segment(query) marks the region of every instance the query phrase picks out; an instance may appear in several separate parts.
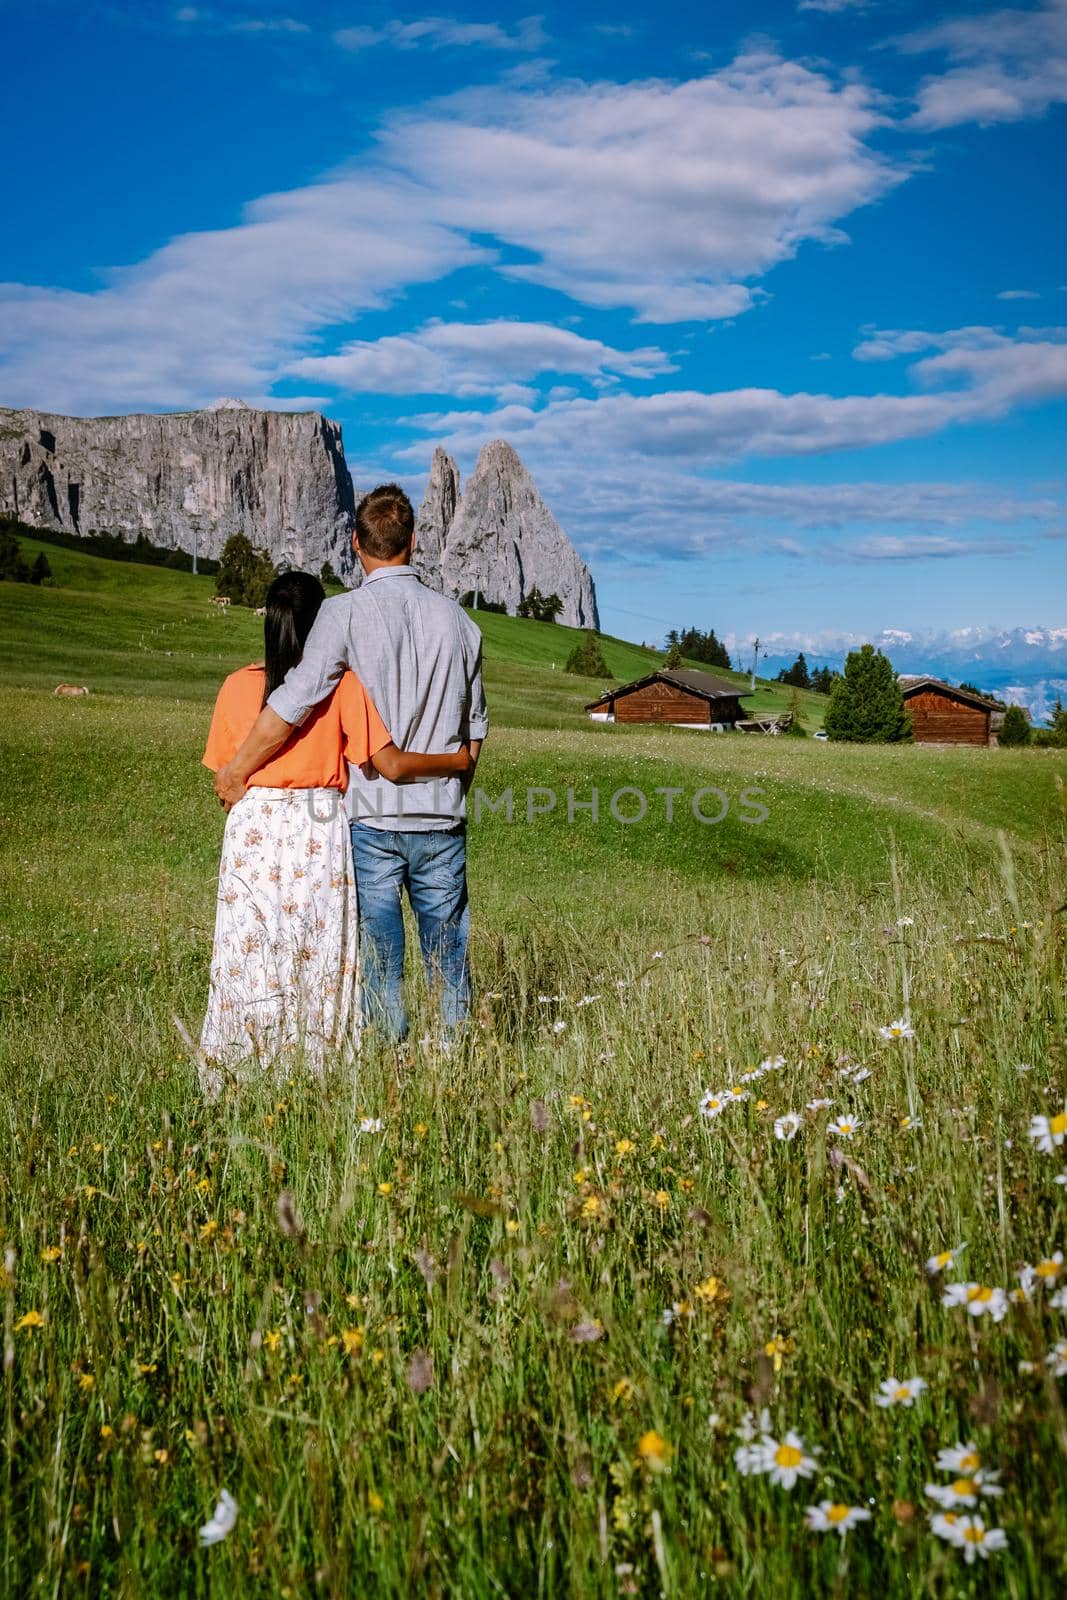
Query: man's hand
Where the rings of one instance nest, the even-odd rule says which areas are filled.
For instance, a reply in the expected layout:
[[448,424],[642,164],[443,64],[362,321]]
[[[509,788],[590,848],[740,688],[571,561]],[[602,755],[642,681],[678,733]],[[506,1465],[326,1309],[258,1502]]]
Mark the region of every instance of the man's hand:
[[215,780],[215,790],[221,804],[226,812],[244,796],[247,786],[243,778],[233,771],[233,763],[231,762],[217,772]]

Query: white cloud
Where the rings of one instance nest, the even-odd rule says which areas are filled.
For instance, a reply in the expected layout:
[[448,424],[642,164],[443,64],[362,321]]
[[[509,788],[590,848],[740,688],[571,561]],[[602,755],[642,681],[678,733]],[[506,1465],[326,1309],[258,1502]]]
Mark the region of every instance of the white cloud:
[[[991,420],[1018,406],[1067,394],[1067,343],[1054,337],[1013,338],[978,329],[989,342],[955,341],[953,335],[904,333],[893,336],[914,352],[931,346],[939,352],[916,362],[910,371],[925,392],[841,396],[751,388],[717,392],[675,391],[646,395],[623,393],[553,402],[539,409],[522,405],[503,406],[490,413],[457,410],[413,419],[416,425],[453,449],[469,450],[502,433],[519,447],[560,452],[581,438],[584,451],[616,456],[667,457],[712,466],[743,458],[806,455],[879,445],[926,436],[952,424]],[[1055,335],[1063,330],[1033,330],[1035,334]],[[408,458],[422,446],[399,453]]]
[[135,266],[111,272],[105,288],[90,292],[0,283],[0,391],[6,403],[80,412],[201,405],[223,392],[240,394],[249,400],[268,395],[279,375],[306,346],[313,330],[387,304],[402,284],[434,280],[455,268],[487,259],[486,253],[428,213],[423,196],[402,179],[352,175],[254,201],[233,228],[183,235]]
[[214,33],[257,34],[277,34],[286,35],[305,34],[311,31],[309,23],[288,16],[272,17],[226,17],[215,10],[188,6],[183,6],[174,12],[174,20],[184,27],[205,29]]
[[897,39],[898,48],[911,54],[943,53],[951,64],[946,71],[924,77],[917,90],[917,109],[911,121],[917,127],[934,130],[972,122],[987,124],[1014,121],[1043,114],[1053,105],[1067,101],[1067,0],[1046,0],[1033,10],[1007,9],[951,18]]
[[931,535],[873,535],[846,543],[837,553],[839,559],[850,561],[888,561],[973,558],[977,556],[1007,557],[1018,554],[1018,542],[1010,539],[980,540]]
[[388,123],[361,169],[251,203],[234,227],[180,236],[137,264],[111,271],[96,292],[14,284],[0,286],[0,393],[10,403],[83,411],[197,405],[221,392],[262,398],[299,358],[311,355],[322,330],[389,303],[401,290],[473,263],[551,286],[593,306],[634,308],[642,320],[710,319],[738,314],[762,292],[748,283],[810,241],[840,241],[839,220],[903,179],[864,142],[879,122],[870,93],[854,81],[838,87],[823,73],[763,55],[746,57],[704,78],[680,84],[653,82],[467,93]]
[[501,399],[522,399],[514,390],[522,381],[547,372],[581,375],[605,381],[610,375],[644,379],[676,370],[664,352],[653,346],[624,351],[551,324],[498,320],[479,324],[434,322],[410,334],[347,343],[336,355],[302,358],[293,363],[289,372],[352,393],[414,394],[445,393],[463,397],[495,393]]
[[870,5],[870,0],[799,0],[798,10],[837,14],[845,11],[865,9]]
[[1039,292],[1031,290],[1017,289],[1008,289],[998,292],[997,298],[1003,301],[1020,301],[1037,300],[1041,298]]
[[679,85],[661,81],[573,86],[523,94],[482,91],[460,95],[428,112],[393,118],[382,133],[388,158],[447,201],[448,213],[461,227],[492,236],[533,258],[502,267],[513,277],[555,288],[591,306],[633,308],[641,321],[664,322],[737,316],[757,295],[747,282],[794,255],[803,242],[841,243],[840,219],[882,196],[906,175],[873,152],[866,142],[881,120],[871,91],[853,80],[838,87],[824,74],[768,54],[744,56],[720,71]]
[[545,40],[541,17],[533,16],[520,19],[512,32],[497,22],[480,23],[439,16],[431,16],[404,22],[394,18],[380,26],[358,25],[338,29],[333,35],[335,42],[348,51],[359,52],[385,44],[399,49],[482,48],[509,51],[527,51],[539,49]]

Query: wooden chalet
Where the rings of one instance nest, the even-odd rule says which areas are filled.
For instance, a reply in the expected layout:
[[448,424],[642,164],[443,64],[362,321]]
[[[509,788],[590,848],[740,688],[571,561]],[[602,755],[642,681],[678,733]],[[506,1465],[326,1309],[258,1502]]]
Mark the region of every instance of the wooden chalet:
[[993,718],[999,724],[998,707],[985,698],[927,675],[912,675],[899,678],[905,706],[911,717],[913,739],[918,743],[930,743],[987,746],[995,742]]
[[598,700],[587,705],[586,709],[592,720],[624,723],[656,723],[721,731],[732,727],[742,719],[741,692],[737,685],[695,669],[662,669],[637,680],[606,691]]

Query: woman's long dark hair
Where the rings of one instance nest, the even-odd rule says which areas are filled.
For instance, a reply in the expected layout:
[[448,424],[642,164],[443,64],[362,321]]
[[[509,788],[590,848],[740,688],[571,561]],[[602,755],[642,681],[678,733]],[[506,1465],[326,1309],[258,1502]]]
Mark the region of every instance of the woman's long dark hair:
[[312,575],[297,571],[280,574],[271,584],[266,594],[266,612],[264,624],[265,656],[265,675],[264,702],[281,684],[290,668],[301,659],[306,641],[325,596],[325,591],[320,581]]

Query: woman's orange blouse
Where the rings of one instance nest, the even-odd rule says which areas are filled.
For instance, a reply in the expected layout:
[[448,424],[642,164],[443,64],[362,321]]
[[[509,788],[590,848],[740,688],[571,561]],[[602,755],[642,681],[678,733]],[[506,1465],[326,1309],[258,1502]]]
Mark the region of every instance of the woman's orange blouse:
[[[332,695],[315,707],[275,755],[249,778],[249,787],[288,788],[336,788],[343,792],[347,786],[347,762],[360,765],[392,741],[390,735],[359,679],[351,671],[344,673]],[[222,684],[215,705],[203,759],[203,764],[215,772],[230,761],[252,728],[262,708],[265,670],[262,665],[250,665],[229,675]]]

